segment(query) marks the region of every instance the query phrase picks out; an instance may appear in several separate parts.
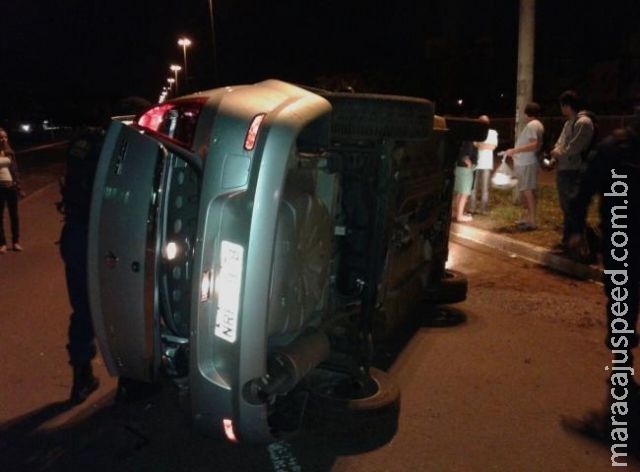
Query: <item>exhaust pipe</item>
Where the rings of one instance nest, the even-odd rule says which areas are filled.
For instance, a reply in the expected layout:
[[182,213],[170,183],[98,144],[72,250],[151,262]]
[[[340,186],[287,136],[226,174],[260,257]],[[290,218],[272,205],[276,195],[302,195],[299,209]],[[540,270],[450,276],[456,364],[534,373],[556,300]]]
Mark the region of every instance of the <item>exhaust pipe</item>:
[[267,367],[267,374],[261,381],[260,390],[262,394],[269,396],[286,393],[293,389],[307,374],[322,362],[329,358],[330,352],[330,345],[329,340],[325,333],[317,330],[307,330],[291,343],[275,350],[269,357]]

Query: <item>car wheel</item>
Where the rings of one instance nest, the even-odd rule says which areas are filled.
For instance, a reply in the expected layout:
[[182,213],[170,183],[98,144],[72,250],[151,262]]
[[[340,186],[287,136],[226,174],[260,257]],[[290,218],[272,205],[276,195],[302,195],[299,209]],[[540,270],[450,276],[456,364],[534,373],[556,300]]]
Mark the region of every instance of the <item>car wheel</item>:
[[429,305],[426,310],[426,313],[423,317],[421,323],[423,327],[451,327],[459,325],[466,322],[466,315],[461,311],[455,309],[449,306]]
[[460,272],[452,270],[446,270],[442,279],[432,287],[427,289],[425,296],[425,301],[434,304],[449,304],[461,302],[466,299],[468,284],[467,278]]
[[372,450],[389,442],[397,432],[400,403],[400,389],[382,370],[371,368],[369,374],[356,378],[352,375],[317,369],[309,375],[306,383],[309,395],[305,415],[305,427],[328,443],[336,454],[353,454]]

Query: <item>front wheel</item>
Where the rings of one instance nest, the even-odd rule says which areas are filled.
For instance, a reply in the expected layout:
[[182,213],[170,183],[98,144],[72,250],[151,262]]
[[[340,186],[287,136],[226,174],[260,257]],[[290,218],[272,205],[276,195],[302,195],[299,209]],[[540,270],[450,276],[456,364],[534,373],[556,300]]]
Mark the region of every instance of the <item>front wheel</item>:
[[368,375],[364,374],[356,376],[350,374],[317,369],[307,377],[307,387],[309,395],[305,416],[305,426],[331,444],[337,454],[351,454],[369,451],[382,446],[390,441],[397,432],[400,406],[400,390],[385,372],[371,367]]

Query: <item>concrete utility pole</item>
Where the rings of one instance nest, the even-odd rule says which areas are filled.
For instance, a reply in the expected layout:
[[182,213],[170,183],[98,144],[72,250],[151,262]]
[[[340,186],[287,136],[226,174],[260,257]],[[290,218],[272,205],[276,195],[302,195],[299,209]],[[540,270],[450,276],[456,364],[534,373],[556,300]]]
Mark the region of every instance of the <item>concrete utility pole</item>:
[[527,103],[532,101],[533,87],[534,55],[535,31],[535,0],[520,0],[519,30],[518,51],[517,86],[516,98],[515,131],[515,140],[518,137],[525,124],[523,120],[524,109]]
[[217,53],[216,48],[217,50],[215,30],[214,12],[212,0],[208,1],[209,8],[210,24],[212,43],[213,72],[213,85],[216,86],[218,85],[218,72]]

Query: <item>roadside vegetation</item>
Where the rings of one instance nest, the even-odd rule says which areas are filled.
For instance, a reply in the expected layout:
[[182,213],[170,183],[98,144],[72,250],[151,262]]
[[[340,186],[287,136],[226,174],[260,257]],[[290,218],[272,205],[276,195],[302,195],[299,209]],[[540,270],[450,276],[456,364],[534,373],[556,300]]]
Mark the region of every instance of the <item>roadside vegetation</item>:
[[[473,215],[473,221],[465,224],[497,233],[507,235],[515,239],[539,246],[551,248],[560,241],[562,234],[562,216],[555,187],[546,185],[538,187],[537,194],[538,199],[537,224],[537,230],[521,232],[517,230],[515,223],[523,216],[523,209],[511,190],[505,190],[491,189],[489,211],[486,215],[477,214]],[[598,203],[595,199],[591,204],[588,214],[588,224],[597,230],[599,225],[598,208]]]

